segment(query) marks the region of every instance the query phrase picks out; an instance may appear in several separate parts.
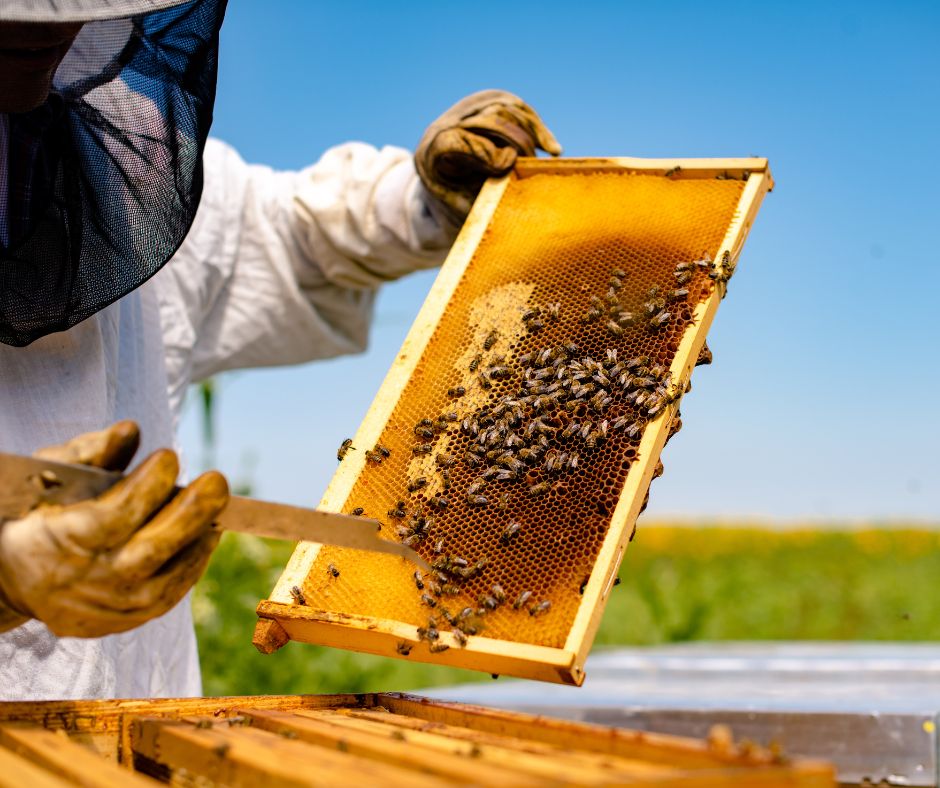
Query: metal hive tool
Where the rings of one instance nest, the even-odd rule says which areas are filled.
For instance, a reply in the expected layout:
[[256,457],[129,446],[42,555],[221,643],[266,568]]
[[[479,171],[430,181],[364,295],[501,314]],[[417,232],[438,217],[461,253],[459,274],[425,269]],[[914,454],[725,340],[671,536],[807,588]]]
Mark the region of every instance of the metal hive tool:
[[[255,645],[269,653],[289,639],[548,681],[577,684],[613,581],[653,478],[661,473],[659,451],[679,426],[678,407],[763,196],[773,186],[766,160],[521,159],[511,176],[487,183],[385,381],[320,505],[327,510],[349,512],[358,507],[383,522],[382,536],[411,543],[439,572],[415,579],[414,568],[402,559],[301,542],[269,600],[259,603]],[[293,605],[293,586],[301,587],[306,605]],[[387,458],[371,447],[387,447]]]

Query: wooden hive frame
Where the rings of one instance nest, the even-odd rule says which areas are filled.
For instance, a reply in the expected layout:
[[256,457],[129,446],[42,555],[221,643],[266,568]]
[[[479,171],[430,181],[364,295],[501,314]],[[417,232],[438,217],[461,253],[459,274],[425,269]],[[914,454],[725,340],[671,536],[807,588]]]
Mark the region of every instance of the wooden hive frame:
[[[300,542],[269,599],[259,603],[254,644],[264,653],[271,653],[290,639],[390,657],[406,658],[499,674],[577,685],[584,681],[583,666],[597,631],[610,591],[665,444],[679,403],[672,403],[663,417],[651,423],[644,433],[637,453],[644,460],[628,475],[563,648],[556,648],[475,636],[461,649],[451,635],[441,635],[452,648],[433,655],[410,623],[294,604],[290,588],[302,585],[316,561],[321,545]],[[774,186],[766,158],[649,160],[629,158],[587,159],[528,159],[520,159],[512,174],[486,183],[353,442],[357,446],[373,446],[379,439],[426,349],[435,329],[493,219],[510,182],[538,175],[613,173],[668,176],[674,179],[724,179],[745,181],[734,213],[719,249],[736,262],[766,193]],[[685,329],[670,368],[672,380],[687,384],[725,290],[723,285],[713,289],[710,296],[695,305],[690,326]],[[367,463],[361,451],[350,456],[340,465],[319,507],[331,511],[345,511],[351,491]]]
[[822,762],[788,759],[753,744],[735,745],[727,729],[715,729],[707,741],[572,722],[440,701],[397,693],[380,694],[0,703],[0,788],[61,788],[78,785],[88,788],[146,788],[168,783],[180,786],[227,785],[274,788],[301,788],[336,785],[429,788],[464,785],[530,788],[601,787],[618,785],[703,788],[730,786],[734,788],[822,788],[834,785],[832,767]]

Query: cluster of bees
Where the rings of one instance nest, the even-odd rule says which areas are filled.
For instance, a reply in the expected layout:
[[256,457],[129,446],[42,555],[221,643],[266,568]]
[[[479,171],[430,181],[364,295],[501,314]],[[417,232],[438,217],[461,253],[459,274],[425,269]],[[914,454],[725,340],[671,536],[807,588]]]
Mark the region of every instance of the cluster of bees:
[[[414,547],[425,544],[435,556],[429,576],[415,571],[413,578],[422,603],[433,611],[417,635],[436,653],[450,648],[439,640],[441,622],[445,622],[460,646],[484,630],[486,615],[505,604],[536,617],[550,611],[552,601],[534,599],[532,590],[522,590],[511,600],[499,582],[490,584],[473,605],[451,613],[446,600],[462,595],[462,581],[483,577],[490,563],[486,556],[476,560],[444,553],[450,537],[446,531],[447,510],[459,507],[494,511],[494,517],[507,516],[493,549],[508,549],[525,534],[526,524],[506,515],[515,497],[532,500],[546,495],[615,434],[620,432],[632,443],[638,443],[647,425],[683,396],[683,385],[674,381],[668,368],[646,356],[622,357],[617,347],[608,347],[598,359],[582,353],[576,341],[565,341],[528,352],[502,353],[498,331],[493,330],[483,340],[483,350],[469,361],[469,371],[483,391],[498,385],[503,394],[493,394],[489,402],[461,416],[455,411],[420,420],[412,429],[418,441],[411,449],[414,455],[432,455],[437,437],[458,430],[464,447],[458,453],[437,452],[433,459],[438,480],[419,475],[408,483],[408,492],[421,498],[426,487],[436,492],[411,505],[400,499],[387,512],[403,545]],[[628,309],[621,295],[625,271],[613,269],[605,297],[589,296],[590,305],[580,320],[583,326],[603,320],[610,337],[621,337],[628,328],[658,331],[674,320],[674,305],[687,300],[696,272],[706,272],[712,281],[727,282],[734,269],[727,252],[717,266],[706,254],[701,260],[678,263],[674,270],[677,288],[663,291],[657,284],[649,287],[639,308]],[[530,335],[562,319],[562,304],[528,308],[520,317]],[[376,465],[388,456],[388,450],[378,445],[365,456]],[[448,389],[447,396],[456,399],[467,394],[464,385]],[[471,479],[456,492],[453,474]],[[346,440],[338,453],[340,460],[351,447]],[[411,648],[402,643],[398,651],[406,655]]]

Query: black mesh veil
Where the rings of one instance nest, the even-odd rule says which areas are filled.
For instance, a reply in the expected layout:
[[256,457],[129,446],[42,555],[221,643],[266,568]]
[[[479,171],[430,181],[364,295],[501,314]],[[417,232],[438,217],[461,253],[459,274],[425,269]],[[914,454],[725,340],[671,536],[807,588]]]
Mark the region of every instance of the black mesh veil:
[[202,189],[202,154],[211,121],[216,86],[218,37],[227,0],[196,0],[142,17],[87,23],[56,73],[55,90],[44,105],[26,114],[7,116],[7,170],[6,229],[0,236],[0,343],[22,347],[45,335],[70,328],[143,284],[168,261],[185,237],[194,219]]

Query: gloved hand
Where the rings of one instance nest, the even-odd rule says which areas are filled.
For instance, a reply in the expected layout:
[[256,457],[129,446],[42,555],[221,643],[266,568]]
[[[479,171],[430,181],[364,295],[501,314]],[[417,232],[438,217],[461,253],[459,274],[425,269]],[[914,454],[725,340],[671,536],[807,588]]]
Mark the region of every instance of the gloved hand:
[[[220,535],[209,527],[228,502],[228,487],[223,475],[213,471],[204,474],[174,497],[173,492],[179,468],[175,452],[161,448],[124,479],[97,498],[67,506],[42,505],[20,519],[0,524],[0,630],[12,629],[30,618],[38,618],[58,636],[95,637],[129,630],[168,611],[179,602],[203,572]],[[121,422],[108,430],[82,435],[65,445],[36,452],[47,459],[63,459],[113,467],[128,463],[138,440],[136,425]]]
[[534,156],[537,148],[558,156],[563,149],[534,110],[515,95],[500,90],[484,90],[467,97],[457,103],[431,124],[420,141],[415,154],[417,172],[425,186],[442,205],[446,215],[457,226],[462,225],[486,179],[505,175],[512,169],[518,155]]

